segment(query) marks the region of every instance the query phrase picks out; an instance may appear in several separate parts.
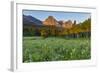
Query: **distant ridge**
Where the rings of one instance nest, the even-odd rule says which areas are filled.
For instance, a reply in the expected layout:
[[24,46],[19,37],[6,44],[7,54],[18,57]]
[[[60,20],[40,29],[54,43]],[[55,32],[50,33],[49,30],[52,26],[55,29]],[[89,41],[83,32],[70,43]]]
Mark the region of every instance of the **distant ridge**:
[[31,16],[23,15],[23,24],[28,26],[32,25],[39,26],[43,25],[42,22],[41,20],[40,22],[40,20],[36,18]]
[[40,20],[34,17],[29,15],[30,16],[26,15],[23,15],[23,22],[24,26],[40,26],[38,27],[45,26],[53,26],[65,28],[69,29],[70,28],[74,25],[72,24],[76,25],[75,24],[74,22],[73,24],[71,20],[65,21],[61,20],[63,21],[57,21],[53,16],[49,16],[43,21]]

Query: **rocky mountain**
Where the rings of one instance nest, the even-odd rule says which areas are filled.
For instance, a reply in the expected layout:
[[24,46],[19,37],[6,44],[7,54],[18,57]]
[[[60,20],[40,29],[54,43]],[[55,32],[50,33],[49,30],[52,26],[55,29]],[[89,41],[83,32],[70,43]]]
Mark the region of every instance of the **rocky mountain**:
[[61,26],[57,20],[52,16],[48,16],[47,20],[46,18],[44,22],[43,20],[43,24],[47,26],[52,26],[61,27]]
[[50,26],[51,25],[58,27],[69,28],[71,28],[73,24],[71,20],[65,21],[57,21],[53,16],[49,16],[47,19],[46,18],[44,22],[43,20],[43,24],[46,25]]
[[72,21],[71,20],[65,21],[61,20],[63,21],[57,21],[56,18],[55,18],[52,16],[48,16],[44,21],[40,21],[40,20],[36,18],[31,16],[23,15],[23,22],[24,26],[40,26],[38,27],[45,26],[54,26],[59,27],[68,28],[66,29],[73,27],[71,26],[77,22],[72,23]]
[[34,17],[30,16],[23,15],[23,24],[27,26],[32,26],[30,25],[38,26],[42,26],[43,24],[41,23],[43,22],[38,19]]
[[62,26],[64,28],[70,29],[71,28],[73,24],[71,20],[67,20],[69,21],[65,21]]

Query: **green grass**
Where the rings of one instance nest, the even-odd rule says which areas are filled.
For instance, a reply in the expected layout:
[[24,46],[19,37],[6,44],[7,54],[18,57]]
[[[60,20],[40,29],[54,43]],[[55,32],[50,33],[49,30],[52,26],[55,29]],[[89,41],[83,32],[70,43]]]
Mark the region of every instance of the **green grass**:
[[54,37],[49,37],[44,39],[40,37],[24,37],[23,40],[23,62],[33,62],[48,61],[52,61],[67,60],[78,60],[89,59],[91,58],[90,39],[87,38],[69,39]]

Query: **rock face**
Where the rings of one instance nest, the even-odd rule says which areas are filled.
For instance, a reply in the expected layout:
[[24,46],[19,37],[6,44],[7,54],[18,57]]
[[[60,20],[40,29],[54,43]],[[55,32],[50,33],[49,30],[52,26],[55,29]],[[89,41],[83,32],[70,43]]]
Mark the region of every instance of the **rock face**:
[[67,20],[69,21],[65,21],[62,26],[64,28],[70,29],[71,28],[73,24],[71,20]]
[[57,21],[53,16],[49,16],[47,19],[46,18],[44,22],[43,20],[43,24],[48,26],[52,26],[61,27],[69,29],[71,28],[73,24],[71,20],[65,21],[66,22],[62,21]]
[[49,16],[47,19],[46,18],[44,22],[43,20],[43,24],[48,26],[52,26],[61,27],[61,26],[58,22],[53,16]]

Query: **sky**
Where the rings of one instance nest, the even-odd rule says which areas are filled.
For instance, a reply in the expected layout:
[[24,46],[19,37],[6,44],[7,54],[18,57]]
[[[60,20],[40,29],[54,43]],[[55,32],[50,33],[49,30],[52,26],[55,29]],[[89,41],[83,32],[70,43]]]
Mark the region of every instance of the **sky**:
[[60,21],[61,20],[66,21],[71,20],[72,21],[76,20],[76,23],[78,23],[82,22],[87,19],[91,17],[91,14],[90,13],[76,12],[63,12],[57,11],[59,12],[51,11],[46,11],[32,10],[23,10],[23,14],[26,15],[30,15],[42,21],[43,21],[47,18],[49,17],[47,16],[53,16],[56,20]]

